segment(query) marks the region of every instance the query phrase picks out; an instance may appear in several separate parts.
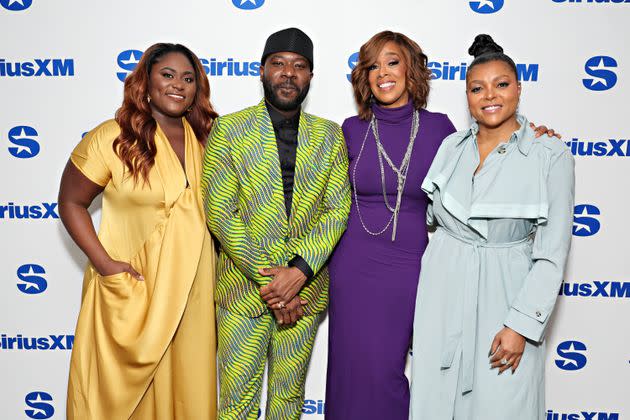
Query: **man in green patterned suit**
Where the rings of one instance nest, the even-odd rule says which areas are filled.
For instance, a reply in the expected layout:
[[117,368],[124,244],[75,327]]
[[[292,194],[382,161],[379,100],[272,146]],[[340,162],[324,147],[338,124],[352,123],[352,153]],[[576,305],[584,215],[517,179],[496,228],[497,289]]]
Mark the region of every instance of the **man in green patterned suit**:
[[220,118],[216,121],[209,139],[204,161],[202,185],[209,228],[220,243],[216,296],[218,332],[218,357],[220,388],[219,419],[257,419],[264,368],[268,361],[268,389],[266,419],[299,419],[303,405],[305,377],[321,313],[327,305],[328,275],[325,263],[345,229],[350,207],[347,152],[340,127],[333,122],[302,112],[301,105],[307,94],[313,73],[313,46],[309,37],[297,28],[290,28],[272,34],[267,40],[262,58],[260,71],[265,97],[259,104]]

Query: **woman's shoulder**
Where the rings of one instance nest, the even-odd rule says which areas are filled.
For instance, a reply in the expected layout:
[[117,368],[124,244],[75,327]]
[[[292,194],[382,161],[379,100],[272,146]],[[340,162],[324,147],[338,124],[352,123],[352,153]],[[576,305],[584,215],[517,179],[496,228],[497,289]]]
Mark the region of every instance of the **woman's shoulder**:
[[345,119],[342,124],[342,128],[345,132],[346,130],[350,130],[366,126],[369,122],[365,120],[360,119],[359,115],[355,115]]
[[454,131],[445,137],[441,144],[441,149],[450,149],[454,148],[458,145],[465,139],[471,136],[472,133],[470,128],[458,131]]
[[456,128],[450,119],[447,114],[443,113],[430,111],[426,109],[422,109],[420,113],[420,121],[421,125],[428,129],[427,131],[431,133],[440,141],[456,131]]
[[534,143],[540,144],[540,146],[546,150],[553,156],[557,156],[563,154],[571,154],[570,149],[565,142],[560,139],[556,137],[551,137],[546,134],[544,134],[534,140]]
[[84,139],[86,142],[94,144],[94,145],[103,146],[111,145],[114,141],[119,135],[121,130],[119,124],[113,119],[104,121],[91,130],[85,134]]
[[420,117],[426,121],[435,123],[440,124],[447,124],[451,126],[453,125],[450,119],[446,113],[437,112],[428,110],[426,108],[420,110]]
[[565,142],[558,138],[544,134],[539,137],[535,137],[535,133],[531,127],[527,127],[526,132],[526,137],[527,137],[523,143],[531,142],[531,151],[536,151],[538,154],[547,156],[551,162],[562,156],[572,160],[573,156],[570,149]]

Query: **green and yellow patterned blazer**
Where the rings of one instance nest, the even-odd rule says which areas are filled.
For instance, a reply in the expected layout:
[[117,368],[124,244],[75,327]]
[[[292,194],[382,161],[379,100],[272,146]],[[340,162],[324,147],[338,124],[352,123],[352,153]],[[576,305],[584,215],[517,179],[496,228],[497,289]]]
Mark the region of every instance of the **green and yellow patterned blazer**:
[[284,266],[297,254],[307,262],[315,274],[305,285],[299,294],[308,301],[305,310],[306,315],[316,314],[324,310],[327,304],[328,274],[325,264],[345,229],[351,201],[348,177],[348,160],[342,131],[337,123],[302,112],[300,116],[291,215],[287,219],[283,190],[281,170],[275,135],[270,117],[263,100],[258,105],[218,118],[209,137],[204,160],[202,184],[208,227],[220,243],[215,299],[217,304],[236,313],[251,317],[259,316],[267,310],[259,292],[260,287],[269,283],[272,278],[260,276],[258,268],[280,265]]

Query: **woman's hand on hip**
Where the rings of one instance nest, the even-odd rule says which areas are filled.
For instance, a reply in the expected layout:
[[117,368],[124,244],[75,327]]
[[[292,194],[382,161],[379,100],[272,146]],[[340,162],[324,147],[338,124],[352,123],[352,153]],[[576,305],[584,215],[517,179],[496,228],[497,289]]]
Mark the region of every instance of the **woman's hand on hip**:
[[490,361],[492,368],[499,368],[499,374],[511,367],[513,374],[518,367],[525,348],[526,339],[520,334],[508,327],[503,327],[495,336],[490,349]]

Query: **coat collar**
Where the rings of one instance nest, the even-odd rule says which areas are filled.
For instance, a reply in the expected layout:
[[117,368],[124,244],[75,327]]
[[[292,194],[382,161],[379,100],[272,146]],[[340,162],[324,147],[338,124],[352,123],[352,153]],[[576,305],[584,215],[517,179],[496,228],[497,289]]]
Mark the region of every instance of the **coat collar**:
[[[529,125],[529,121],[523,115],[517,114],[516,118],[520,126],[520,128],[513,133],[509,140],[511,142],[516,141],[519,151],[524,155],[528,155],[533,143],[531,139],[534,138],[535,134],[533,130]],[[464,132],[464,134],[457,143],[458,146],[460,144],[471,136],[477,137],[479,129],[477,122],[473,122],[470,128]]]

